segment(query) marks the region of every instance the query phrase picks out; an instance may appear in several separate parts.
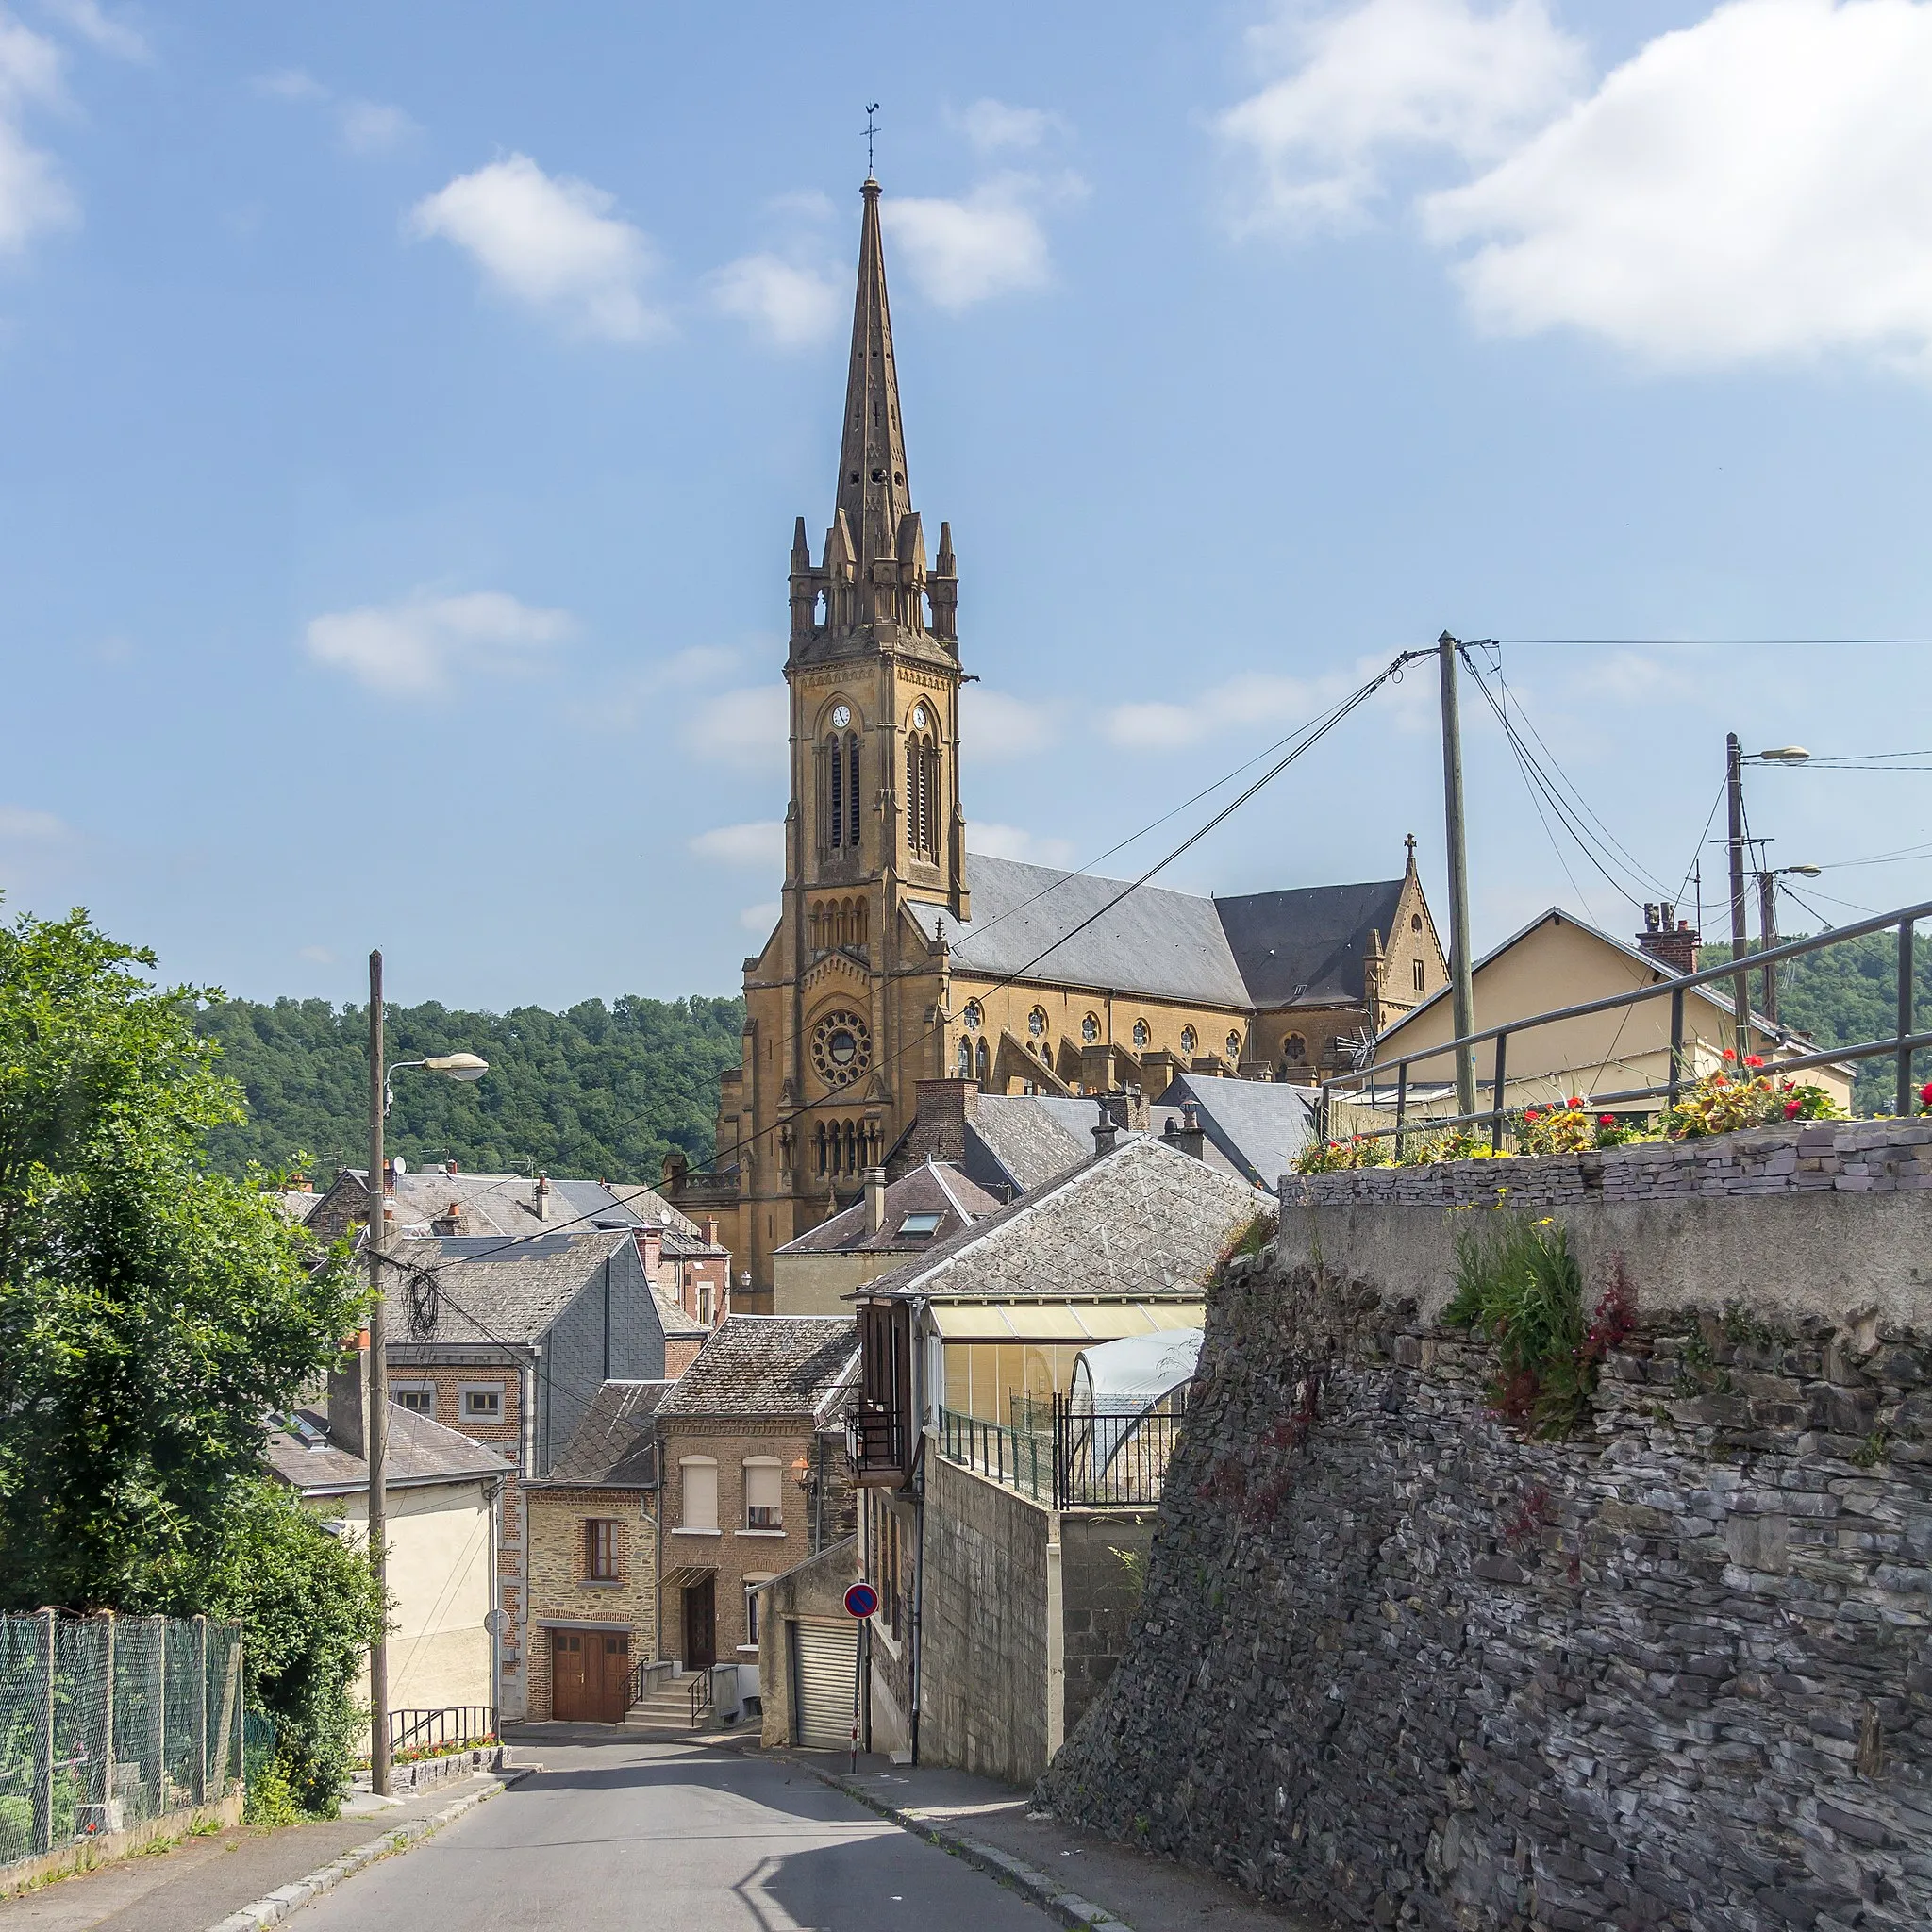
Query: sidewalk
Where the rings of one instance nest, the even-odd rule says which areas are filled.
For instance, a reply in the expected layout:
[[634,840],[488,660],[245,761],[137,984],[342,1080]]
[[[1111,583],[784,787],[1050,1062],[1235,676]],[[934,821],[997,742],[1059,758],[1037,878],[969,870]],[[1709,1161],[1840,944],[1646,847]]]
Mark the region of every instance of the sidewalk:
[[1029,1811],[1030,1793],[989,1779],[944,1768],[896,1766],[882,1757],[860,1755],[857,1775],[848,1774],[845,1754],[789,1750],[778,1754],[910,1829],[915,1829],[1035,1896],[1065,1924],[1087,1924],[1099,1932],[1120,1932],[1116,1921],[1136,1932],[1332,1932],[1327,1923],[1262,1906],[1229,1884]]
[[502,1786],[503,1778],[488,1774],[425,1790],[399,1804],[358,1809],[335,1821],[294,1825],[269,1832],[243,1824],[212,1836],[189,1839],[165,1854],[140,1854],[11,1899],[0,1900],[0,1932],[205,1932],[234,1912],[400,1826],[425,1818],[486,1786]]

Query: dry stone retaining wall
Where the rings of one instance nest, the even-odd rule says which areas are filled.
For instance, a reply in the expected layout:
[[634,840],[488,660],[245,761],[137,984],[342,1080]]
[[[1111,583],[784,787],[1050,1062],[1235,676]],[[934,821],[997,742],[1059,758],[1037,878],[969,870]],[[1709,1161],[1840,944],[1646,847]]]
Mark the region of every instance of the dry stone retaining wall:
[[[1565,1443],[1524,1441],[1487,1411],[1492,1352],[1425,1317],[1399,1282],[1355,1274],[1336,1245],[1295,1233],[1290,1207],[1279,1248],[1232,1266],[1211,1298],[1203,1378],[1168,1483],[1140,1624],[1121,1665],[1040,1787],[1055,1811],[1345,1923],[1449,1927],[1898,1928],[1932,1924],[1932,1324],[1683,1306],[1665,1278],[1636,1279],[1640,1327],[1607,1361],[1588,1430]],[[1696,1203],[1707,1241],[1752,1244],[1752,1201]],[[1450,1247],[1456,1217],[1409,1209],[1415,1241]]]

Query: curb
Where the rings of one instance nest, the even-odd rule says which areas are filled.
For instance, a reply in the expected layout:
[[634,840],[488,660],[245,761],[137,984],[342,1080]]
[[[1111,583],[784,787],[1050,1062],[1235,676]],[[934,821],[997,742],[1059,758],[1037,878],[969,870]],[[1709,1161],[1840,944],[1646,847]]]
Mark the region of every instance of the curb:
[[479,1791],[468,1793],[426,1817],[413,1820],[343,1854],[326,1865],[250,1903],[208,1928],[208,1932],[256,1932],[277,1924],[371,1864],[413,1846],[541,1767],[528,1764]]
[[1047,1873],[965,1833],[901,1809],[841,1775],[789,1754],[773,1754],[851,1797],[888,1821],[967,1862],[1023,1894],[1071,1932],[1132,1932],[1132,1928],[1104,1907],[1060,1886]]

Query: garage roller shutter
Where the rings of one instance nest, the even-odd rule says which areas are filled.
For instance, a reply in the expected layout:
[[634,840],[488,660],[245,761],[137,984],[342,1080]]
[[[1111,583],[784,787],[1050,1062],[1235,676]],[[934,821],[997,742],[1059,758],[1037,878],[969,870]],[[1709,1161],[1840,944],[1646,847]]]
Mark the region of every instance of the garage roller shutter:
[[793,1711],[797,1741],[804,1746],[832,1749],[850,1747],[853,1714],[858,1626],[843,1627],[794,1623],[791,1627],[794,1683]]

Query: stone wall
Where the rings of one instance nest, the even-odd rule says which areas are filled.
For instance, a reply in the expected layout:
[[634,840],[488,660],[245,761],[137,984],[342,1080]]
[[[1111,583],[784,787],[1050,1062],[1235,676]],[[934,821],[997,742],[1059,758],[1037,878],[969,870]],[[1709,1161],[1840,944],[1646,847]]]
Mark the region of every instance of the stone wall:
[[920,1755],[923,1761],[952,1765],[1015,1783],[1038,1777],[1048,1759],[1047,1511],[951,1463],[929,1457],[922,1627]]
[[1155,1524],[1153,1512],[1067,1512],[1059,1516],[1064,1670],[1063,1703],[1065,1735],[1070,1735],[1102,1690],[1126,1649],[1142,1590]]
[[[656,1524],[646,1512],[655,1499],[634,1489],[575,1488],[539,1484],[524,1488],[528,1528],[529,1593],[525,1716],[536,1722],[552,1716],[549,1629],[556,1626],[615,1628],[629,1632],[632,1665],[658,1657]],[[609,1582],[587,1581],[587,1522],[606,1518],[618,1524],[617,1579]]]
[[[1056,1811],[1345,1923],[1452,1927],[1906,1927],[1932,1924],[1932,1298],[1885,1215],[1869,1249],[1850,1220],[1833,1285],[1814,1296],[1763,1221],[1761,1198],[1677,1202],[1678,1232],[1703,1254],[1744,1257],[1765,1291],[1754,1300],[1688,1306],[1664,1257],[1642,1269],[1599,1244],[1586,1299],[1620,1268],[1638,1299],[1638,1328],[1607,1356],[1586,1428],[1564,1442],[1525,1440],[1489,1412],[1493,1351],[1439,1324],[1399,1271],[1450,1257],[1457,1217],[1413,1207],[1286,1215],[1279,1248],[1232,1266],[1211,1298],[1202,1383],[1168,1482],[1140,1623],[1124,1661],[1040,1787]],[[1842,1286],[1863,1276],[1872,1291],[1848,1310]]]

